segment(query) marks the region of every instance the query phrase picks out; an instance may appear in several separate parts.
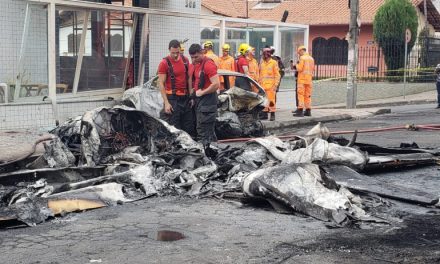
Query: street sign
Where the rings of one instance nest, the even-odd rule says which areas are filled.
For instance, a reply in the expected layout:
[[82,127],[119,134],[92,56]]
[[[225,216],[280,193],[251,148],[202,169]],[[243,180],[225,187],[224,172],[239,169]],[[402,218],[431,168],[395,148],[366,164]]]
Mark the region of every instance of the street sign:
[[407,28],[405,34],[405,39],[406,43],[409,43],[411,40],[411,33],[410,29]]

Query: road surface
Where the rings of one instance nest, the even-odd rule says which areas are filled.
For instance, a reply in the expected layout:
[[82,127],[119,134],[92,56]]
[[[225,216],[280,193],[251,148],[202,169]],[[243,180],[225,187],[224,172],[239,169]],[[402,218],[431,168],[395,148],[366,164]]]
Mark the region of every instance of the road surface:
[[[440,263],[440,212],[436,209],[410,205],[390,200],[390,209],[397,221],[390,225],[369,224],[359,228],[329,228],[323,223],[307,216],[277,214],[269,208],[244,205],[234,201],[211,199],[196,200],[176,197],[157,197],[128,204],[63,216],[34,227],[0,230],[0,263],[207,263]],[[403,124],[439,123],[440,111],[433,109],[433,105],[394,107],[394,113],[361,120],[327,124],[331,131],[393,126]],[[440,133],[432,131],[396,131],[392,132],[358,135],[358,141],[386,146],[398,146],[402,142],[417,142],[420,147],[440,147]],[[411,186],[440,194],[440,174],[437,166],[403,172],[378,174],[378,178],[406,186]],[[158,230],[180,231],[186,238],[176,241],[166,242],[156,240]],[[301,129],[290,133],[303,133],[307,129]]]

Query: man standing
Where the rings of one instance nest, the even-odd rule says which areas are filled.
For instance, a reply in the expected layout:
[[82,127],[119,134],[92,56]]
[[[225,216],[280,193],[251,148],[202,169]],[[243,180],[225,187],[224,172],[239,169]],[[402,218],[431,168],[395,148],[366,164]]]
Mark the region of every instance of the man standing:
[[205,56],[209,58],[214,61],[215,65],[218,67],[220,62],[219,59],[219,58],[213,51],[213,42],[211,41],[207,41],[203,44],[205,52]]
[[180,54],[180,42],[177,40],[171,40],[169,43],[169,55],[160,62],[158,69],[158,83],[164,103],[164,119],[170,124],[185,131],[193,137],[195,137],[195,133],[193,103],[189,96],[192,92],[192,80],[188,77],[192,66],[189,62],[188,58]]
[[256,81],[258,81],[259,77],[259,72],[258,63],[254,56],[255,56],[255,49],[254,47],[250,47],[247,57],[248,62],[249,66],[249,76]]
[[[275,48],[271,46],[271,48],[270,46],[272,58],[276,61],[277,61],[279,69],[280,75],[280,79],[282,79],[284,77],[285,73],[285,67],[280,56],[275,55]],[[277,87],[276,93],[277,91],[278,93],[281,81],[280,81]]]
[[188,50],[194,65],[194,71],[192,75],[194,79],[194,84],[196,107],[196,112],[198,141],[200,141],[204,146],[208,146],[212,142],[217,141],[215,133],[215,124],[217,112],[217,90],[220,86],[219,77],[217,73],[217,67],[213,61],[204,55],[202,47],[198,44],[192,44]]
[[269,105],[263,111],[267,113],[271,113],[270,122],[275,120],[276,105],[275,98],[276,94],[276,90],[280,80],[280,75],[279,71],[278,64],[274,59],[272,59],[270,48],[263,48],[263,59],[260,65],[259,83],[264,89],[266,93],[267,97],[269,101]]
[[249,65],[248,61],[246,57],[249,51],[249,45],[245,43],[241,43],[239,47],[239,55],[237,59],[237,64],[236,71],[244,74],[249,75]]
[[306,49],[304,46],[300,46],[297,51],[299,56],[299,63],[295,66],[298,73],[297,84],[297,91],[298,103],[296,111],[294,112],[294,116],[300,117],[305,116],[311,116],[311,104],[312,82],[313,73],[315,65],[314,60],[306,51]]
[[[235,61],[233,57],[229,55],[230,49],[230,45],[225,43],[222,47],[223,56],[219,58],[220,63],[218,69],[228,70],[231,71],[235,71]],[[224,90],[224,77],[221,76],[220,79],[220,90]],[[234,80],[233,76],[229,76],[229,82],[231,88],[234,84]]]

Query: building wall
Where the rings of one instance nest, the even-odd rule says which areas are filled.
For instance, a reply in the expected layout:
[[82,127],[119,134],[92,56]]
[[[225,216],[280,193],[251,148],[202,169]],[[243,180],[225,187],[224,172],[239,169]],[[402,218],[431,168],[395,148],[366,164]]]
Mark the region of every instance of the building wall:
[[[373,25],[362,25],[361,28],[359,38],[360,55],[358,63],[358,68],[361,75],[366,76],[370,76],[368,70],[369,66],[377,66],[379,71],[382,72],[386,70],[386,66],[383,56],[378,60],[374,61],[376,48],[374,49],[376,43],[375,43],[373,35]],[[332,37],[336,37],[341,39],[345,38],[348,31],[348,25],[341,26],[310,26],[309,47],[313,54],[312,46],[313,40],[318,37],[322,37],[328,39]],[[317,68],[320,71],[319,76],[345,76],[346,69],[346,65],[325,65]],[[410,58],[408,66],[410,68],[414,68],[418,67],[418,61],[414,58],[418,56],[419,51],[418,46],[414,46],[410,54]],[[423,14],[417,9],[419,23],[418,32],[424,28],[424,21]],[[418,34],[413,34],[412,38],[417,38]],[[430,24],[428,29],[433,30],[432,26]],[[369,52],[370,49],[374,51]]]
[[[158,65],[162,58],[168,54],[168,42],[173,39],[182,40],[187,38],[189,39],[184,46],[186,47],[185,54],[188,55],[187,50],[192,43],[200,43],[200,19],[159,16],[155,15],[150,17],[149,24],[150,31],[149,42],[149,73],[150,77],[154,76],[156,73]],[[201,8],[201,0],[192,0],[188,1],[180,0],[149,0],[149,7],[155,9],[159,9],[173,11],[188,12],[196,14],[200,14]],[[191,3],[191,7],[189,7],[189,3]],[[188,2],[188,8],[186,6]]]
[[[332,37],[336,37],[341,39],[345,38],[347,34],[349,29],[348,25],[336,25],[332,26],[310,26],[309,41],[309,49],[311,49],[313,40],[318,37],[322,37],[328,39]],[[359,46],[363,46],[372,45],[374,41],[373,34],[373,29],[372,25],[361,25],[361,29],[359,37]]]
[[[26,6],[26,2],[21,0],[0,0],[0,8],[4,11],[0,17],[0,31],[2,37],[0,47],[0,83],[15,83],[15,77],[18,73],[18,63],[24,25]],[[47,84],[48,73],[47,72],[47,10],[41,6],[33,5],[31,9],[32,13],[28,33],[29,33],[25,53],[22,75],[25,81],[29,83],[40,83]]]

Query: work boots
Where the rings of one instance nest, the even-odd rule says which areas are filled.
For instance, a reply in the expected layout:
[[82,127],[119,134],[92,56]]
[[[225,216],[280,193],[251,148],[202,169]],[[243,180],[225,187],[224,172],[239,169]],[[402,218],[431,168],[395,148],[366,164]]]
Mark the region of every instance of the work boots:
[[311,116],[311,109],[306,109],[304,113],[304,116]]
[[275,121],[275,112],[272,112],[270,117],[270,121]]
[[294,111],[293,116],[298,117],[304,117],[303,109],[298,108],[298,109]]

